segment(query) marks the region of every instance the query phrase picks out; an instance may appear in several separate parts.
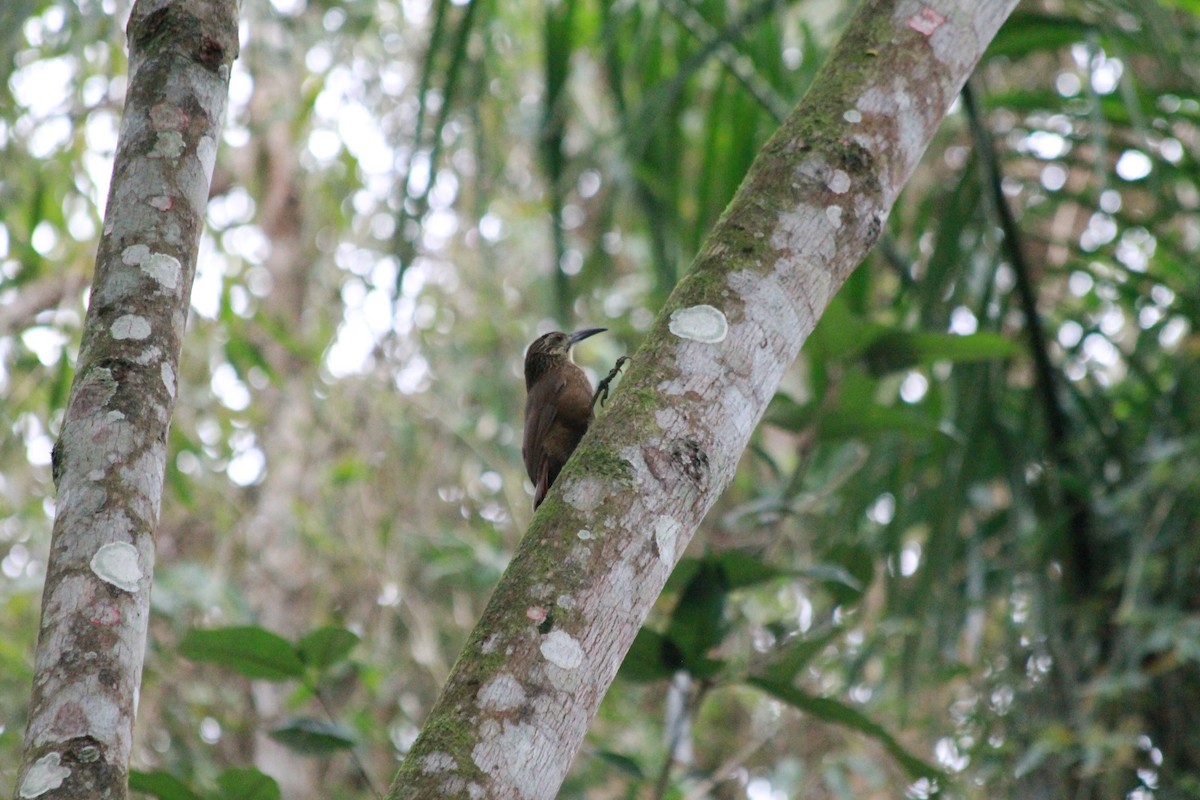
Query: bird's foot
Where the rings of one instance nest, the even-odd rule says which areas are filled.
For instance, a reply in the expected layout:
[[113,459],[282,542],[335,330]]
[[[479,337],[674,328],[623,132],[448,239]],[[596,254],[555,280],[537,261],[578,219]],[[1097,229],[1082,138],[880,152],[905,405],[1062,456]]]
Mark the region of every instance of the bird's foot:
[[612,381],[617,377],[625,363],[631,360],[629,357],[623,355],[617,359],[616,364],[606,377],[599,382],[592,399],[592,406],[594,407],[597,401],[597,399],[603,407],[609,396],[609,387]]

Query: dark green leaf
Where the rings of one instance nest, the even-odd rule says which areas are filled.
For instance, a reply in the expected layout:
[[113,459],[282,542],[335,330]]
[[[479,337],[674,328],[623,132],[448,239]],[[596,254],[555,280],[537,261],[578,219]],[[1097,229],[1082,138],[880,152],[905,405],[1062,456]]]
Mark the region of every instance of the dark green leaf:
[[613,751],[603,749],[595,751],[594,755],[598,758],[633,778],[637,780],[644,780],[646,776],[637,761],[630,757]]
[[814,422],[815,404],[811,403],[801,404],[786,394],[780,392],[775,395],[770,402],[764,416],[764,422],[789,431],[798,432],[804,430]]
[[805,352],[815,357],[840,361],[847,361],[861,354],[880,336],[888,330],[877,324],[869,322],[853,314],[843,297],[835,296],[822,315],[818,324],[806,342],[804,348]]
[[204,630],[194,629],[187,634],[179,645],[179,653],[190,660],[219,664],[247,677],[271,680],[283,680],[301,677],[304,672],[304,663],[291,643],[275,634],[256,626],[246,626]]
[[[840,574],[833,574],[826,580],[821,582],[839,605],[848,605],[857,602],[870,584],[874,576],[875,567],[873,554],[868,548],[856,545],[844,544],[829,548],[825,553],[823,559],[826,565],[837,569]],[[844,579],[847,573],[851,580]]]
[[668,579],[663,591],[668,594],[681,591],[690,583],[701,563],[699,559],[693,557],[685,556],[679,560]]
[[942,778],[942,773],[936,767],[906,750],[890,733],[856,709],[836,700],[813,696],[793,687],[789,683],[762,678],[749,678],[747,683],[798,709],[828,722],[844,726],[860,732],[878,741],[896,760],[911,778]]
[[636,636],[622,663],[618,674],[624,679],[634,682],[649,682],[668,678],[682,666],[682,659],[677,646],[673,645],[665,636],[643,626]]
[[727,589],[721,569],[714,563],[706,560],[702,562],[678,600],[668,627],[667,636],[680,649],[685,668],[691,669],[700,665],[708,650],[720,642],[724,635],[725,629],[723,616]]
[[817,634],[804,636],[783,647],[772,659],[767,672],[767,677],[774,681],[790,685],[793,678],[809,665],[812,659],[821,652],[840,631],[838,628],[832,628]]
[[201,800],[201,796],[182,781],[169,773],[160,771],[144,772],[137,770],[131,770],[129,776],[129,791],[146,794],[162,800]]
[[864,356],[873,374],[880,375],[909,368],[921,364],[930,364],[940,361],[965,362],[1005,358],[1012,356],[1017,350],[1016,343],[998,334],[982,333],[963,335],[944,333],[914,333],[898,331],[891,331],[875,340],[867,350]]
[[722,576],[724,586],[730,589],[737,589],[768,581],[788,573],[752,555],[741,551],[729,550],[711,556],[709,560],[718,567]]
[[281,792],[275,780],[254,768],[233,768],[225,771],[216,779],[224,797],[228,800],[281,800]]
[[323,669],[344,659],[359,641],[359,637],[350,630],[334,626],[326,626],[311,632],[301,639],[297,648],[301,660],[307,665],[319,669]]
[[909,439],[921,439],[943,433],[935,421],[915,410],[904,407],[886,406],[874,402],[853,408],[836,408],[825,413],[820,417],[819,430],[824,440],[853,438],[871,441],[884,434],[898,434]]
[[357,742],[354,732],[344,725],[310,718],[294,718],[271,730],[269,734],[271,738],[283,744],[294,751],[307,755],[322,755],[354,747]]
[[985,57],[1005,56],[1016,58],[1040,52],[1052,52],[1073,43],[1086,41],[1096,33],[1096,27],[1073,17],[1030,13],[1014,13],[996,35],[989,46]]
[[852,438],[873,440],[884,434],[898,434],[907,438],[922,438],[943,434],[936,420],[917,409],[902,405],[884,406],[875,400],[879,381],[861,370],[855,369],[845,371],[833,406],[828,400],[814,401],[802,405],[780,393],[773,398],[764,418],[767,423],[796,433],[815,427],[823,440]]

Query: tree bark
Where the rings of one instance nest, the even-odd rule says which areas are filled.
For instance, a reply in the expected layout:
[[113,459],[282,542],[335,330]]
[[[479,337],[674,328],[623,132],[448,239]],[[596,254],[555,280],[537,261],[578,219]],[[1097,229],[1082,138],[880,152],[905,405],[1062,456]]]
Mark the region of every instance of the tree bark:
[[660,314],[609,409],[593,427],[543,503],[390,789],[389,798],[550,798],[554,796],[623,657],[698,524],[731,478],[741,454],[784,373],[834,294],[874,245],[890,209],[952,102],[1016,0],[866,0],[801,104],[761,151],[735,197]]
[[231,63],[238,53],[236,1],[226,0],[139,0],[129,20],[130,81],[77,371],[52,465],[58,500],[44,591],[30,715],[16,792],[17,798],[122,798],[127,796],[128,766],[146,636],[154,558],[154,532],[158,521],[165,467],[167,434],[176,394],[179,359],[199,241],[226,102]]

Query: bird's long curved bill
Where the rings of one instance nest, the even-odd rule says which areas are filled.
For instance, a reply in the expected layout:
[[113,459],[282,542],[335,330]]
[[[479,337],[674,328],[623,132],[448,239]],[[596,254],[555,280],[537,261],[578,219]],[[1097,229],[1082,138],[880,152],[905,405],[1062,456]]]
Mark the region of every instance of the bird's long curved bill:
[[569,335],[569,341],[572,346],[582,340],[592,336],[606,331],[608,329],[601,327],[593,328],[584,329],[574,332]]

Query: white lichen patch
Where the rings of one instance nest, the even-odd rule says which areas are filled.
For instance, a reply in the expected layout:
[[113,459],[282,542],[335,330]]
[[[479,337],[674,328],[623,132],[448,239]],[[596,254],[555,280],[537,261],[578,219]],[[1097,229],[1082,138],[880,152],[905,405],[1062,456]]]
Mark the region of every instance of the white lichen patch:
[[173,206],[173,202],[172,198],[166,195],[153,196],[147,201],[148,205],[160,211],[165,211],[170,210]]
[[128,266],[135,266],[141,263],[149,254],[149,247],[143,244],[134,244],[126,248],[122,252],[122,262]]
[[[833,259],[837,251],[834,228],[824,208],[803,203],[780,215],[771,239],[772,246],[785,253],[792,259],[825,264]],[[819,273],[824,270],[811,270]]]
[[174,290],[178,288],[182,271],[181,263],[172,256],[162,253],[153,253],[145,244],[137,244],[127,247],[122,253],[122,262],[128,266],[139,266],[142,272],[149,276],[166,289]]
[[457,763],[451,755],[444,752],[438,751],[425,755],[421,760],[421,768],[424,773],[428,774],[442,772],[457,769]]
[[863,118],[861,113],[855,109],[849,109],[842,116],[845,121],[852,124],[856,124],[861,122]]
[[605,485],[601,479],[591,476],[586,476],[572,482],[564,492],[564,499],[569,505],[582,512],[588,512],[598,507],[606,496]]
[[554,665],[566,670],[576,669],[583,661],[584,655],[582,648],[576,640],[564,631],[557,630],[544,637],[539,648],[543,656]]
[[659,515],[656,519],[654,525],[654,538],[660,560],[665,564],[669,566],[673,565],[675,560],[675,549],[679,534],[682,529],[681,523],[672,517],[665,515]]
[[471,754],[477,768],[485,774],[492,777],[496,785],[512,787],[511,797],[546,797],[543,770],[530,768],[531,756],[547,744],[540,735],[537,725],[526,722],[499,721],[487,718],[479,727],[480,740],[474,747]]
[[526,699],[526,693],[519,681],[509,673],[502,673],[482,686],[477,695],[477,702],[480,708],[489,711],[509,711],[522,705]]
[[205,136],[197,143],[197,155],[206,178],[206,183],[211,181],[212,175],[214,170],[217,151],[217,144],[215,139],[209,136]]
[[485,654],[489,654],[495,651],[500,639],[500,634],[493,634],[485,640],[481,646],[481,651]]
[[34,762],[27,772],[18,792],[19,798],[35,798],[49,791],[59,788],[70,774],[71,770],[61,764],[61,755],[56,752],[51,752]]
[[151,158],[176,158],[184,152],[185,143],[182,135],[177,131],[162,131],[157,134],[154,148],[147,155]]
[[589,530],[585,529],[578,530],[577,537],[581,540],[586,541],[593,538],[593,534]]
[[842,225],[842,215],[843,211],[841,207],[833,205],[826,208],[826,216],[835,229],[839,229]]
[[166,289],[174,290],[178,287],[182,270],[180,262],[172,256],[162,253],[150,253],[139,262],[143,272],[152,278]]
[[592,549],[582,544],[576,544],[571,550],[568,556],[568,562],[582,566],[587,565],[591,558]]
[[158,519],[165,469],[165,444],[159,439],[149,445],[135,460],[123,462],[118,471],[122,484],[132,490],[127,496],[129,502],[129,509],[135,512],[144,520],[153,526]]
[[633,614],[640,588],[637,573],[629,563],[618,563],[613,565],[603,582],[601,597],[601,603],[606,607],[616,612],[621,617],[627,617]]
[[161,365],[160,373],[162,381],[166,389],[168,394],[171,398],[175,398],[176,388],[175,374],[171,364],[164,361]]
[[678,337],[704,343],[717,343],[724,340],[728,332],[728,322],[722,311],[710,305],[703,304],[677,310],[672,313],[669,322],[669,330]]
[[834,171],[827,183],[827,187],[836,194],[842,194],[849,190],[851,185],[851,181],[849,175],[844,171],[839,169]]
[[162,354],[161,349],[155,345],[151,345],[138,354],[133,360],[140,365],[145,366],[153,362],[158,361]]
[[113,322],[110,328],[110,333],[114,339],[123,340],[128,339],[141,340],[147,338],[151,332],[150,323],[143,317],[136,315],[122,315]]
[[139,562],[137,549],[127,542],[114,542],[102,546],[93,557],[90,565],[93,572],[100,578],[108,583],[128,592],[135,592],[143,575]]
[[564,594],[556,598],[556,605],[565,610],[573,610],[576,606],[576,600],[569,595]]

